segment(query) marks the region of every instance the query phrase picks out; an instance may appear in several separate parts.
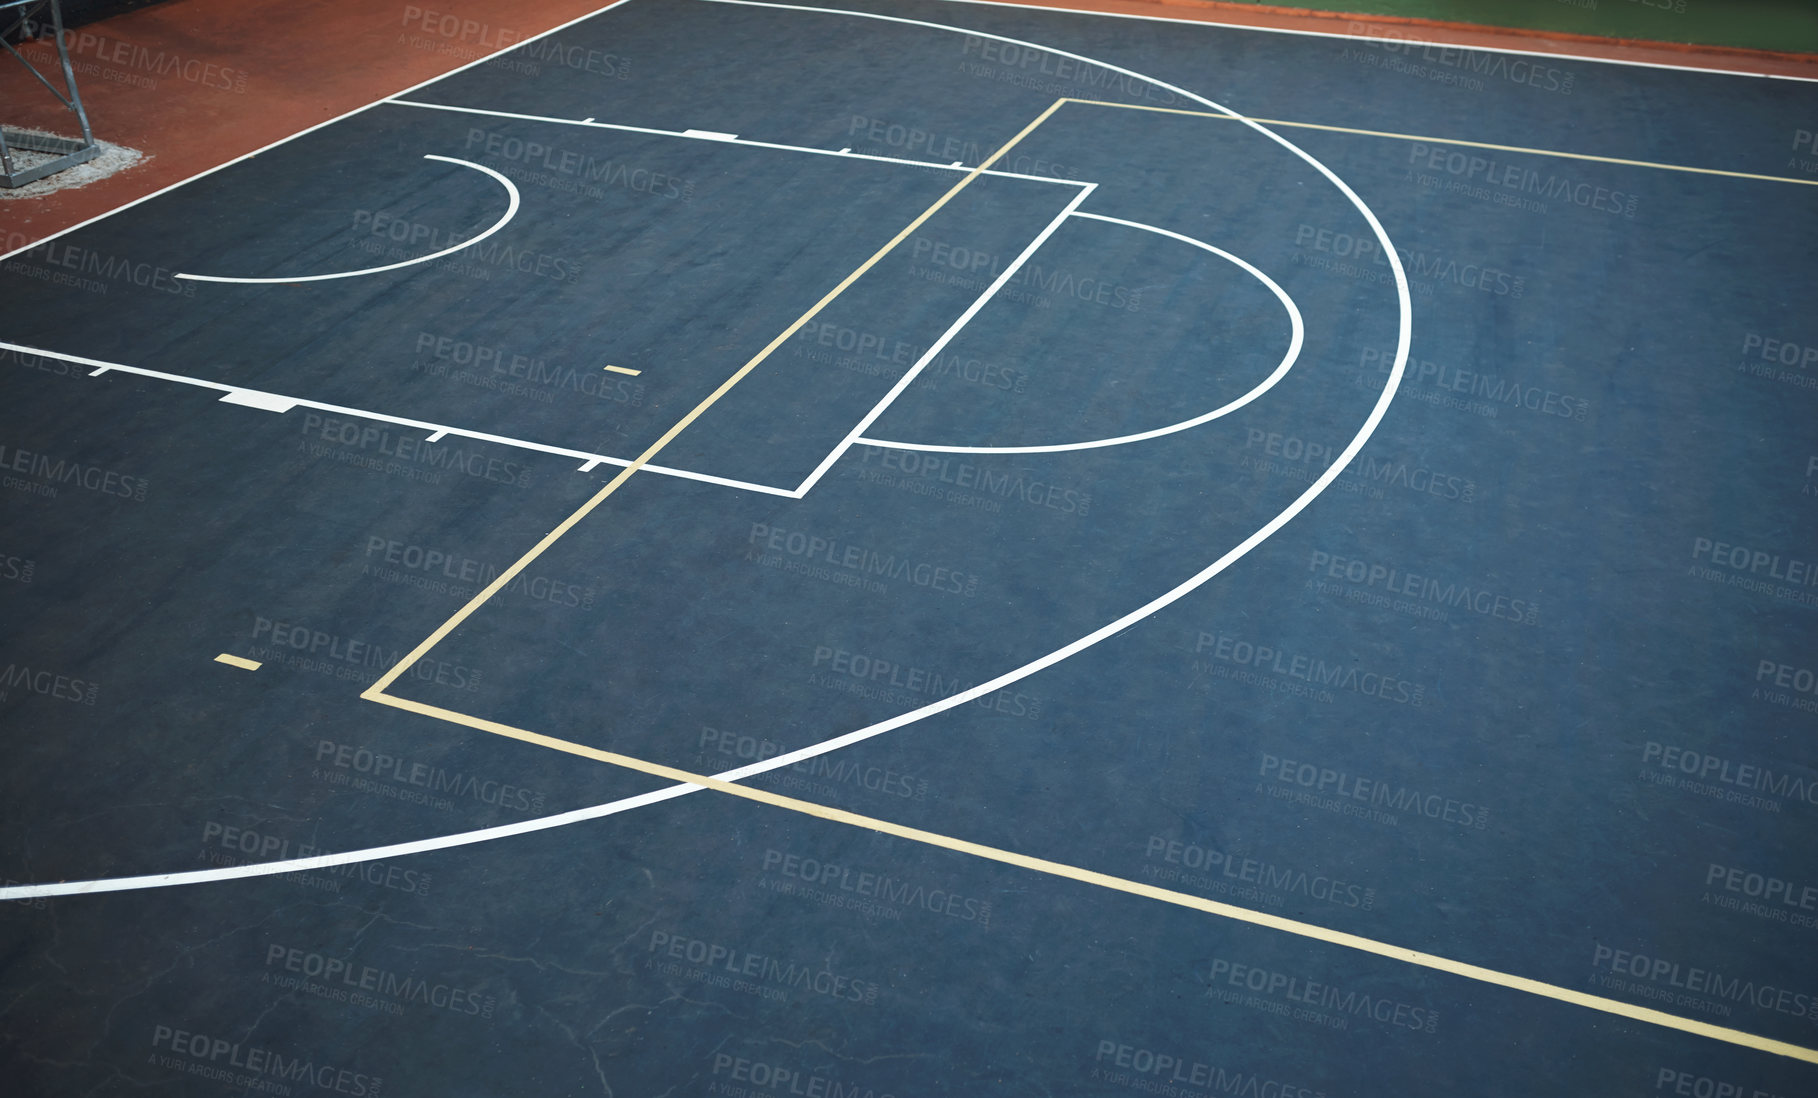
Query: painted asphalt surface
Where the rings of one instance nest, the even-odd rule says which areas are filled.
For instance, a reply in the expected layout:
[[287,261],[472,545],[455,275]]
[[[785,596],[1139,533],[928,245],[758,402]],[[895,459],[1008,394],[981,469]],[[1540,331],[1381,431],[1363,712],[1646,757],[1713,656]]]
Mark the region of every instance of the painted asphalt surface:
[[[1305,347],[1274,389],[1226,419],[1139,444],[1058,454],[922,453],[854,441],[801,498],[640,471],[407,669],[392,696],[707,775],[869,727],[1029,663],[1175,588],[1292,505],[1360,431],[1393,375],[1398,324],[1394,272],[1360,211],[1308,163],[1236,121],[1128,108],[1208,109],[1156,85],[993,40],[842,15],[641,0],[67,236],[1,267],[9,343],[375,414],[220,403],[218,390],[9,351],[6,433],[4,877],[23,884],[212,868],[372,847],[530,819],[664,788],[662,779],[361,700],[358,695],[616,474],[567,451],[629,461],[967,173],[802,152],[805,148],[976,167],[1062,97],[1129,105],[1065,104],[1005,153],[1033,180],[978,176],[652,458],[652,465],[778,489],[798,486],[975,299],[1009,276],[862,436],[944,446],[1036,446],[1147,431],[1228,403],[1269,375],[1291,342],[1281,303],[1235,265],[1154,232],[1073,216],[1011,268],[1089,181],[1078,210],[1167,229],[1230,251],[1275,278],[1305,319]],[[1346,472],[1257,550],[1147,619],[1053,666],[892,732],[749,779],[755,788],[1810,1047],[1818,1009],[1810,862],[1812,570],[1810,187],[1281,127],[1354,190],[1397,246],[1413,304],[1413,344],[1393,404]],[[308,873],[8,904],[4,1060],[29,1093],[239,1093],[257,1082],[352,1093],[982,1093],[1669,1094],[1711,1079],[1782,1096],[1811,1089],[1813,1065],[709,791],[566,828]],[[1050,45],[1157,78],[1252,116],[1815,180],[1796,148],[1809,85],[1473,54],[1426,60],[1355,43],[963,5],[907,4],[887,12]],[[520,214],[468,253],[367,278],[272,286],[193,283],[176,274],[287,276],[396,262],[462,241],[500,219],[507,192],[482,172],[422,157],[458,157],[514,179]],[[429,108],[425,104],[671,130],[659,135]]]

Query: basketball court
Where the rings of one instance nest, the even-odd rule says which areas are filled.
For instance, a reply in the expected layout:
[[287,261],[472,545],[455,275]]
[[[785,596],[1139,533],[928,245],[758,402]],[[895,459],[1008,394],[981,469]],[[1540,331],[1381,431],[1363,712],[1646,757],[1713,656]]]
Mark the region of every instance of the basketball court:
[[1798,1095],[1818,1085],[1817,447],[1818,335],[1811,314],[1818,189],[1818,85],[1806,80],[964,2],[629,0],[0,259],[1,713],[12,762],[0,775],[6,1069],[29,1093],[801,1095]]

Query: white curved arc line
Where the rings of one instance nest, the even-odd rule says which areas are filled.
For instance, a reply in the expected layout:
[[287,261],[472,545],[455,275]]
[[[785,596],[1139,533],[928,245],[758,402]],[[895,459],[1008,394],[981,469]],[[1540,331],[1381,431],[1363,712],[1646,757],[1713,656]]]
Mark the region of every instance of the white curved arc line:
[[519,191],[509,178],[487,166],[455,158],[427,153],[424,158],[465,166],[487,174],[504,186],[509,198],[508,209],[497,222],[469,240],[424,256],[387,265],[359,270],[315,275],[279,277],[232,277],[178,273],[173,278],[197,281],[237,284],[271,284],[312,282],[372,275],[430,262],[469,248],[498,232],[516,216],[521,204]]
[[1240,397],[1207,413],[1175,424],[1118,437],[1074,443],[1020,446],[970,446],[911,443],[862,437],[855,441],[878,447],[928,452],[980,454],[1021,454],[1066,452],[1122,445],[1147,440],[1190,429],[1220,418],[1249,404],[1274,387],[1289,371],[1297,360],[1304,342],[1304,325],[1302,315],[1289,295],[1268,275],[1241,258],[1207,243],[1161,227],[1103,215],[1077,211],[1072,216],[1089,218],[1152,232],[1184,242],[1213,253],[1240,267],[1263,283],[1281,301],[1289,316],[1292,331],[1290,345],[1282,361],[1268,377]]
[[[1380,221],[1355,192],[1324,165],[1279,136],[1209,100],[1159,80],[1084,57],[1025,41],[962,28],[879,14],[756,2],[752,0],[703,0],[709,2],[810,11],[910,24],[998,40],[1056,53],[1125,74],[1223,112],[1264,134],[1310,165],[1336,187],[1364,217],[1382,246],[1395,278],[1399,311],[1399,330],[1396,355],[1387,382],[1359,432],[1317,479],[1278,515],[1206,568],[1135,610],[1053,652],[947,698],[828,740],[712,776],[720,781],[738,781],[855,744],[978,699],[1051,666],[1110,637],[1186,596],[1231,566],[1289,522],[1336,480],[1377,429],[1402,381],[1411,341],[1411,292],[1401,260]],[[208,882],[310,870],[450,848],[601,818],[701,790],[704,786],[680,783],[643,794],[569,812],[503,826],[309,858],[136,877],[0,887],[0,901]]]

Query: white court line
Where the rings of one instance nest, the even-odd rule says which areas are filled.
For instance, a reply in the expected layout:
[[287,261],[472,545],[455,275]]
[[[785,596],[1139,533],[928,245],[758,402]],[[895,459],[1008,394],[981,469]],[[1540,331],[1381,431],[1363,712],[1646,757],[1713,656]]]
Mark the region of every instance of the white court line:
[[[448,434],[509,447],[588,461],[587,469],[601,463],[624,467],[631,465],[631,460],[462,428],[273,393],[136,366],[97,360],[0,340],[0,349],[77,364],[100,367],[94,373],[117,370],[175,383],[222,391],[226,402],[273,411],[286,411],[297,406],[432,432],[431,442]],[[800,498],[792,490],[667,467],[644,465],[645,470],[669,476],[789,498]]]
[[290,398],[255,390],[235,388],[220,398],[221,402],[239,405],[282,414],[295,407],[296,402]]
[[[1658,69],[1682,72],[1808,82],[1818,82],[1818,77],[1806,77],[1737,69],[1675,64],[1518,48],[1475,45],[1379,35],[1264,26],[1185,18],[1119,13],[997,0],[943,0],[943,2],[1105,17],[1212,27],[1229,30],[1388,44],[1397,49],[1408,47],[1451,49]],[[1492,28],[1520,32],[1521,28]],[[1370,19],[1369,15],[1359,15],[1358,19]]]
[[[834,150],[747,139],[734,136],[707,136],[705,131],[694,130],[676,131],[614,123],[527,114],[489,109],[422,102],[394,98],[386,101],[389,105],[528,121],[699,140],[846,159],[857,159],[920,168],[963,172],[967,171],[959,161],[949,164],[870,154],[852,153],[849,148]],[[1085,186],[1087,181],[1006,171],[988,168],[983,175],[1053,184]]]
[[495,827],[355,851],[197,871],[186,871],[98,880],[0,888],[0,902],[40,896],[84,895],[230,880],[330,868],[362,861],[391,859],[526,834],[606,817],[694,792],[703,787],[692,785],[673,785],[609,803]]
[[1268,377],[1240,397],[1210,412],[1169,426],[1117,437],[1076,443],[1024,446],[973,446],[921,444],[861,437],[857,442],[892,449],[950,453],[1001,454],[1055,453],[1122,445],[1163,436],[1192,428],[1222,417],[1247,405],[1274,387],[1289,371],[1297,360],[1304,342],[1304,325],[1302,315],[1289,295],[1269,276],[1243,259],[1207,243],[1157,226],[1096,214],[1080,212],[1074,215],[1152,232],[1184,242],[1217,255],[1235,264],[1262,282],[1279,300],[1287,311],[1292,330],[1290,346],[1281,362]]
[[446,156],[426,154],[424,158],[468,167],[487,174],[504,186],[508,195],[508,208],[502,217],[490,227],[468,240],[427,255],[387,265],[351,271],[312,275],[271,277],[233,277],[177,273],[173,278],[218,283],[255,284],[301,283],[367,276],[428,263],[463,250],[481,242],[499,231],[516,216],[521,204],[520,193],[510,179],[490,167]]
[[[1203,97],[1157,79],[1072,54],[1065,55],[1120,72],[1225,113],[1284,147],[1327,179],[1358,210],[1376,236],[1395,279],[1398,309],[1397,351],[1387,381],[1359,431],[1321,475],[1277,516],[1200,572],[1120,618],[1051,653],[945,699],[825,741],[715,775],[720,781],[737,781],[837,750],[976,700],[1064,660],[1111,637],[1195,591],[1252,551],[1292,520],[1331,485],[1360,452],[1379,425],[1402,383],[1411,342],[1412,317],[1410,288],[1400,256],[1378,218],[1349,185],[1319,161],[1275,133]],[[608,816],[701,790],[700,786],[685,783],[575,811],[509,825],[309,858],[134,877],[0,887],[0,901],[190,884],[310,870],[462,846]],[[806,10],[911,24],[959,34],[981,34],[964,28],[867,13],[825,9]],[[993,35],[981,35],[1036,49],[1048,49],[1035,43]],[[747,3],[751,0],[710,0]]]
[[947,330],[932,344],[796,489],[798,495],[805,495],[822,477],[861,437],[863,433],[915,379],[928,363],[942,351],[946,346],[1003,286],[1007,284],[1023,265],[1096,188],[1096,184],[1085,184],[1082,188]]

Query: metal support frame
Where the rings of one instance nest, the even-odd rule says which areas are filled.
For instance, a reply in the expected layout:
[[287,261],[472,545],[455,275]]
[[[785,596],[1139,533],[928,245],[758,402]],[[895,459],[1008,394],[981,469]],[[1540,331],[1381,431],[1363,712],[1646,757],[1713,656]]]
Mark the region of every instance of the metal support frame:
[[[31,64],[13,45],[10,32],[0,36],[0,44],[68,109],[74,112],[80,125],[82,136],[80,140],[29,133],[0,127],[0,187],[17,188],[95,158],[102,151],[93,136],[85,109],[81,101],[67,48],[59,0],[0,0],[0,12],[17,12],[17,21],[11,29],[17,31],[48,6],[65,88],[60,90]],[[52,159],[29,167],[18,167],[14,161],[13,149],[53,154]]]

